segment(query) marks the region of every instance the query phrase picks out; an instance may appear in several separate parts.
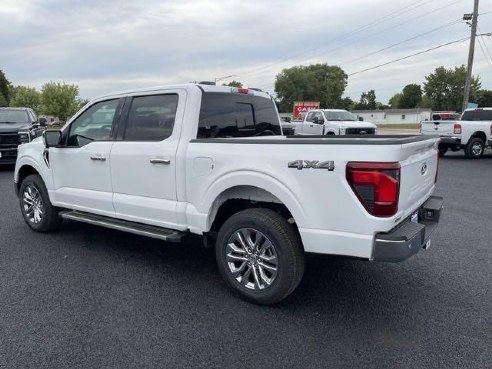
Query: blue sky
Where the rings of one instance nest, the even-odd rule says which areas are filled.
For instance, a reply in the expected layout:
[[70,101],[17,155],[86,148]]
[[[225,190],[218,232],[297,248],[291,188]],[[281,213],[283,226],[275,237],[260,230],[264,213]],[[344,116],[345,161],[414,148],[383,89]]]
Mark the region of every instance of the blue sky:
[[[461,19],[463,14],[472,12],[473,0],[305,0],[301,1],[259,0],[185,1],[145,0],[138,1],[0,0],[0,67],[12,83],[39,87],[49,80],[79,84],[81,97],[91,98],[99,94],[130,88],[205,80],[234,75],[222,82],[236,79],[251,87],[259,87],[273,93],[275,76],[285,67],[319,62],[340,66],[349,74],[444,43],[467,37],[470,29]],[[397,63],[349,77],[346,95],[358,100],[362,91],[375,89],[378,100],[384,102],[408,83],[422,83],[425,76],[438,66],[453,67],[467,62],[468,42],[461,42]],[[486,60],[487,51],[492,57],[492,37],[481,37],[481,43],[476,45],[474,73],[480,76],[483,88],[492,89],[492,59]],[[492,32],[492,0],[481,0],[479,26],[481,32]],[[415,38],[394,47],[387,47],[410,38]]]

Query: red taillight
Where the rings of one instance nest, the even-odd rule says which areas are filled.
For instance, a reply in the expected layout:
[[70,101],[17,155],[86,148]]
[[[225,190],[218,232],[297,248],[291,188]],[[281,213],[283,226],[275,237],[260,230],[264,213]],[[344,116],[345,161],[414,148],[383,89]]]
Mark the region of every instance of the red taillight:
[[389,217],[395,215],[398,209],[398,204],[400,181],[400,165],[398,162],[384,163],[358,162],[348,162],[346,169],[346,177],[349,184],[356,195],[362,204],[371,215],[382,217]]
[[454,134],[461,134],[461,125],[457,123],[455,123],[454,126]]
[[490,129],[490,133],[492,136],[492,125],[491,123]]

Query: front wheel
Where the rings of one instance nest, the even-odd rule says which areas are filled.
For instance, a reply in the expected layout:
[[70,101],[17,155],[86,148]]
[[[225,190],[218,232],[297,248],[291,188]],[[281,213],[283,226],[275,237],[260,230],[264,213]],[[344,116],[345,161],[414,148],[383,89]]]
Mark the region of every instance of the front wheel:
[[477,137],[470,139],[465,148],[465,154],[467,158],[475,159],[480,158],[483,154],[485,148],[485,144],[483,140]]
[[59,215],[59,210],[52,205],[49,198],[46,187],[42,179],[39,175],[28,175],[22,182],[19,189],[19,198],[21,210],[24,219],[31,229],[38,232],[48,232],[57,229],[61,222],[61,218]]
[[216,257],[219,269],[227,284],[244,299],[254,303],[267,305],[276,303],[284,299],[293,292],[300,282],[304,272],[304,255],[300,238],[290,223],[284,218],[272,210],[266,209],[248,209],[235,214],[228,219],[221,228],[218,235],[216,247]]

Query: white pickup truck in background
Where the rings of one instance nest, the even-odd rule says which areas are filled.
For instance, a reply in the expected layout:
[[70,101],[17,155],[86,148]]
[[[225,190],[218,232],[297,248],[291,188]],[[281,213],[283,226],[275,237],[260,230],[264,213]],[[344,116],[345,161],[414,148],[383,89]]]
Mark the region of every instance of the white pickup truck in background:
[[82,222],[173,242],[180,241],[191,233],[202,236],[205,245],[214,247],[219,270],[229,286],[247,300],[261,304],[273,304],[287,297],[300,283],[304,270],[304,253],[343,255],[371,261],[402,261],[430,245],[430,234],[438,223],[443,199],[433,196],[438,167],[437,152],[438,138],[421,136],[371,136],[356,138],[337,136],[324,137],[282,136],[279,118],[273,101],[266,93],[246,89],[192,84],[130,91],[98,97],[86,105],[60,130],[47,130],[43,136],[19,147],[14,179],[23,218],[32,230],[39,232],[55,231],[63,219]]
[[442,157],[448,150],[457,151],[463,149],[467,158],[478,158],[482,156],[486,147],[492,146],[492,108],[477,108],[464,110],[460,120],[434,120],[421,122],[421,131],[422,135],[439,135],[441,139],[439,146],[439,153]]
[[299,124],[297,125],[296,134],[305,135],[342,135],[365,134],[375,134],[377,129],[376,125],[372,123],[360,121],[357,116],[345,110],[337,109],[321,109],[317,110],[311,110],[304,116],[304,120]]

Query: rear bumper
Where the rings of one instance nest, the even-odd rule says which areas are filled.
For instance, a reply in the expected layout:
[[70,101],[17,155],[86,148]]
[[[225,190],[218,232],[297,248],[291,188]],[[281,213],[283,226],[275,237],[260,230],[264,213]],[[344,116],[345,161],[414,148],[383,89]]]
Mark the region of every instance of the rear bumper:
[[444,136],[446,137],[441,136],[440,139],[440,143],[443,144],[450,144],[452,145],[461,144],[461,137],[449,136]]
[[402,261],[417,253],[422,248],[427,248],[430,243],[430,236],[438,224],[443,205],[443,201],[442,197],[432,196],[418,209],[418,223],[414,223],[408,218],[388,233],[380,233],[376,235],[372,257],[372,261],[397,262]]

